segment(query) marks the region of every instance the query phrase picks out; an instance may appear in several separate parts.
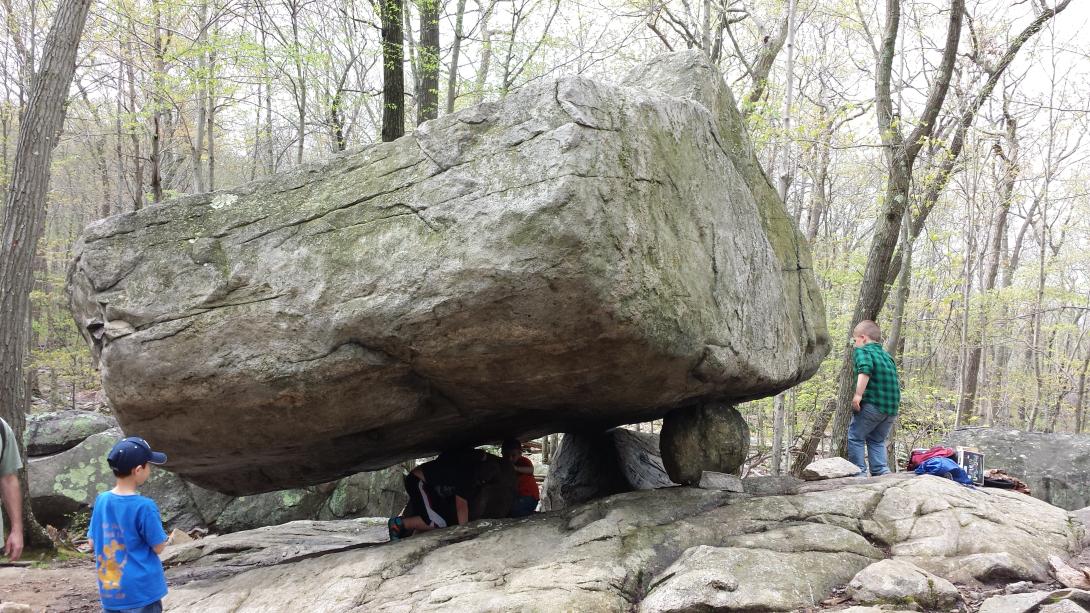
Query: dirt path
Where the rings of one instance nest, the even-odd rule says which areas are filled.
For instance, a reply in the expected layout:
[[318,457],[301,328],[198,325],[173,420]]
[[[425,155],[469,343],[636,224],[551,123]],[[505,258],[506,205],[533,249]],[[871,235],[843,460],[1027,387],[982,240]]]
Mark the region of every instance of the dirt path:
[[80,560],[52,564],[47,568],[31,566],[0,566],[0,602],[9,602],[29,605],[34,613],[91,613],[101,611],[98,601],[94,564],[89,560]]

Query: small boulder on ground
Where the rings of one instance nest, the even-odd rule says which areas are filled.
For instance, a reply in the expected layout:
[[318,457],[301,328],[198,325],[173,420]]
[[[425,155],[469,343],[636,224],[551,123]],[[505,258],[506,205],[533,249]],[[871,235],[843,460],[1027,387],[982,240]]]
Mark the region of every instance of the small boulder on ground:
[[855,575],[848,585],[849,593],[855,601],[865,604],[904,604],[917,603],[927,608],[946,608],[954,606],[959,598],[959,592],[953,584],[911,563],[899,560],[885,559],[870,565]]
[[1054,603],[1042,605],[1037,613],[1087,613],[1088,608],[1080,605],[1073,601],[1068,599],[1064,599]]
[[704,470],[732,474],[739,470],[746,458],[749,447],[749,429],[743,417],[732,405],[720,403],[711,403],[675,409],[664,417],[660,442],[663,464],[670,479],[677,483],[691,485],[698,484]]
[[802,473],[803,480],[811,481],[840,478],[854,476],[860,473],[859,467],[844,458],[838,457],[832,457],[815,461],[805,467]]
[[170,533],[168,537],[168,544],[172,546],[180,545],[191,542],[194,540],[189,534],[179,529],[175,528]]
[[994,596],[985,600],[979,608],[979,613],[1084,613],[1090,610],[1090,592],[1080,590],[1067,589],[1050,592],[1046,591],[1038,591],[1018,594]]
[[1049,557],[1049,561],[1053,574],[1058,581],[1066,587],[1086,590],[1090,590],[1090,568],[1073,566],[1064,561],[1061,557],[1053,555]]
[[1086,527],[1086,535],[1084,539],[1084,545],[1090,547],[1090,507],[1086,507],[1072,512],[1073,516]]
[[725,539],[725,547],[699,546],[686,550],[677,561],[652,581],[647,598],[640,605],[640,613],[658,613],[713,610],[735,611],[790,610],[818,604],[836,585],[844,583],[856,572],[882,554],[858,534],[829,524],[779,528],[755,534],[741,535]]
[[167,549],[161,557],[169,581],[173,584],[206,579],[220,579],[249,570],[356,548],[384,542],[389,538],[384,520],[378,521],[374,518],[359,519],[319,521],[301,520],[223,535],[211,535],[202,539],[181,543]]
[[31,414],[27,416],[25,438],[28,456],[35,457],[55,454],[72,448],[91,436],[117,426],[116,419],[97,413],[75,410],[66,410],[53,412]]
[[736,476],[723,473],[708,471],[704,471],[700,477],[699,487],[703,489],[713,489],[741,493],[746,491],[742,480]]

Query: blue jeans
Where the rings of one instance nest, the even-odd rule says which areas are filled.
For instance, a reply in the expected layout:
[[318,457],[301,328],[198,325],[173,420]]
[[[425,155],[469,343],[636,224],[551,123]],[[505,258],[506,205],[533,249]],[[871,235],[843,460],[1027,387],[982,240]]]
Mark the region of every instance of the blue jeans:
[[538,499],[528,496],[517,496],[514,501],[510,515],[510,517],[524,517],[534,514],[535,511],[538,504]]
[[869,461],[871,475],[875,476],[889,473],[886,445],[886,440],[897,416],[880,412],[872,403],[862,403],[860,412],[854,413],[849,427],[847,446],[849,460],[860,468],[860,475],[866,475],[867,466],[864,460],[864,454]]
[[161,600],[142,607],[118,610],[108,609],[102,609],[107,613],[162,613],[163,609]]

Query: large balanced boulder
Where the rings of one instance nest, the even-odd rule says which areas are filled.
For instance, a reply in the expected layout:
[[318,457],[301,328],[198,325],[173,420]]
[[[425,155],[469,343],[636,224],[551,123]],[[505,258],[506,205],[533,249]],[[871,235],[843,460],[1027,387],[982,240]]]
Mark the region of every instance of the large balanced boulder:
[[[1024,580],[1047,581],[1049,555],[1068,557],[1079,548],[1080,529],[1062,509],[1013,492],[972,490],[945,479],[891,474],[871,481],[821,482],[823,489],[785,496],[758,496],[682,487],[623,493],[558,511],[515,520],[488,520],[422,534],[394,543],[373,546],[375,535],[361,528],[357,535],[332,534],[314,548],[300,543],[300,530],[291,525],[263,530],[257,542],[276,543],[275,535],[284,529],[285,547],[271,547],[267,562],[256,546],[235,555],[249,541],[242,532],[219,548],[186,545],[187,556],[171,559],[167,573],[173,587],[166,601],[168,610],[242,613],[303,610],[384,612],[543,611],[788,611],[814,607],[860,571],[887,556],[956,582]],[[187,578],[211,577],[216,580],[187,582]]]
[[239,188],[178,199],[93,223],[76,244],[69,279],[71,309],[101,366],[102,382],[122,426],[157,442],[172,458],[172,470],[204,486],[234,495],[311,484],[468,444],[645,421],[710,398],[731,401],[771,395],[811,376],[828,350],[824,311],[805,243],[757,163],[732,96],[716,67],[694,51],[665,56],[638,68],[621,86],[581,77],[542,80],[506,97],[428,122],[403,138]]
[[[199,528],[220,532],[231,532],[304,519],[336,519],[366,516],[389,516],[399,512],[408,499],[402,484],[402,469],[395,467],[350,476],[333,483],[242,497],[231,497],[188,483],[169,471],[155,468],[140,492],[155,501],[168,530],[178,528],[186,531]],[[98,494],[113,487],[114,479],[105,458],[115,442],[125,435],[115,428],[92,435],[69,450],[45,457],[31,458],[28,465],[31,501],[36,517],[44,523],[60,527],[67,526],[75,513],[88,512]]]
[[1090,506],[1090,435],[1026,432],[1012,429],[976,427],[957,429],[946,438],[946,445],[974,447],[984,454],[985,469],[999,468],[1026,482],[1034,496],[1062,508],[1074,510]]

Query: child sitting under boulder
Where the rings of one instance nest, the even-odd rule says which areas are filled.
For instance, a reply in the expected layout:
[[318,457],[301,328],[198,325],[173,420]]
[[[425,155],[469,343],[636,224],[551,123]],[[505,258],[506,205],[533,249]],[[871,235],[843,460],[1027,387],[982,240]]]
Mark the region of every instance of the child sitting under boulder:
[[494,455],[478,449],[469,449],[443,452],[438,457],[415,468],[405,477],[404,482],[409,502],[401,516],[390,518],[388,525],[390,540],[394,541],[410,536],[416,532],[423,532],[455,525],[462,525],[479,518],[501,518],[509,515],[515,492],[514,472],[508,463]]

